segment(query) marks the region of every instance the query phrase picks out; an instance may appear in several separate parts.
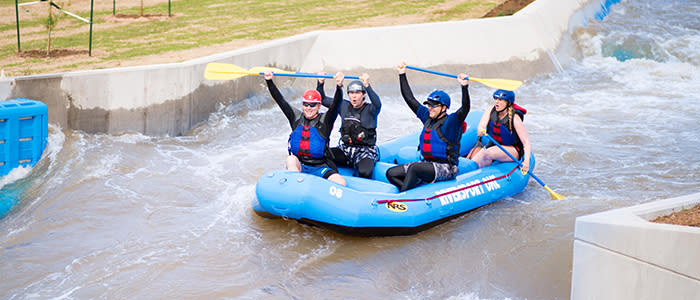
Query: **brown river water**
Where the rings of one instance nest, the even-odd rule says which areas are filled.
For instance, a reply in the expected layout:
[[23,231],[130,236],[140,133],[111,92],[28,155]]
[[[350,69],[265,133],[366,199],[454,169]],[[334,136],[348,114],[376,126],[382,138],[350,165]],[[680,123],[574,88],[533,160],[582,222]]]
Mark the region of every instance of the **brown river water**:
[[[3,197],[17,197],[19,202],[0,222],[0,299],[161,299],[166,298],[315,299],[569,299],[574,225],[577,216],[700,191],[700,50],[700,4],[692,1],[677,1],[667,4],[645,0],[618,3],[604,21],[596,21],[571,33],[571,46],[578,50],[560,72],[534,77],[518,90],[516,102],[528,109],[525,121],[537,160],[534,173],[555,191],[567,197],[556,201],[533,179],[525,191],[413,236],[354,238],[290,221],[263,219],[250,210],[256,181],[266,170],[282,168],[289,128],[286,120],[267,94],[259,94],[234,105],[224,106],[183,137],[152,137],[139,134],[93,135],[51,126],[46,156],[31,170],[13,173],[1,180]],[[377,132],[381,143],[422,127],[398,94],[398,84],[374,86],[384,103]],[[484,110],[490,103],[492,90],[475,83],[470,86],[473,110]],[[446,78],[444,86],[413,85],[415,96],[423,98],[434,88],[444,88],[452,95],[459,95],[457,82]],[[302,91],[283,88],[290,83],[279,78],[275,80],[289,99],[298,99]]]

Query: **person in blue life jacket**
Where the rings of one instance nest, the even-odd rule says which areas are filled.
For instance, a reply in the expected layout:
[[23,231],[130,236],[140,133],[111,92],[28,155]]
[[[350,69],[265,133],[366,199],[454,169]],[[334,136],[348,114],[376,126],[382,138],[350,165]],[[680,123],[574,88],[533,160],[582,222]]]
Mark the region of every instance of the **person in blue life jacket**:
[[[365,73],[360,76],[360,80],[354,80],[348,83],[347,89],[348,99],[341,102],[338,112],[342,121],[340,130],[341,140],[338,147],[330,148],[336,165],[353,168],[358,176],[371,179],[375,164],[379,160],[378,149],[376,145],[377,137],[376,133],[377,119],[381,109],[381,102],[379,97],[372,88],[369,82],[369,75]],[[333,99],[325,96],[324,87],[324,78],[319,78],[316,89],[321,95],[324,107],[330,107]],[[371,102],[366,102],[366,95]]]
[[286,160],[286,170],[311,174],[325,178],[341,185],[346,185],[344,178],[338,173],[337,168],[333,162],[328,156],[329,151],[328,144],[333,125],[337,117],[337,110],[343,98],[342,91],[344,76],[340,71],[336,76],[337,87],[332,103],[326,113],[320,113],[322,98],[316,90],[310,89],[303,94],[302,105],[302,110],[293,108],[284,98],[272,80],[274,76],[272,72],[264,72],[264,78],[271,96],[278,105],[288,120],[292,130],[289,139],[288,148],[289,154]]
[[[529,171],[529,166],[531,151],[531,147],[528,135],[523,123],[524,116],[527,111],[523,108],[515,104],[515,94],[511,91],[499,89],[495,91],[493,95],[494,103],[486,110],[481,119],[477,129],[478,134],[480,138],[486,132],[515,158],[523,160],[521,169],[523,173]],[[477,163],[480,168],[491,165],[493,161],[509,162],[513,160],[493,143],[490,142],[475,153],[471,159]]]
[[406,69],[404,62],[396,68],[399,75],[401,93],[406,103],[424,125],[423,129],[420,135],[418,147],[422,156],[422,160],[393,167],[387,170],[386,178],[402,192],[415,187],[422,183],[430,183],[452,179],[458,174],[458,161],[460,146],[460,142],[463,131],[462,125],[470,109],[470,98],[468,90],[469,81],[464,73],[459,74],[457,80],[461,86],[462,94],[462,100],[461,107],[455,112],[447,115],[447,110],[450,106],[450,96],[442,90],[436,90],[430,93],[421,106],[412,93],[405,73]]

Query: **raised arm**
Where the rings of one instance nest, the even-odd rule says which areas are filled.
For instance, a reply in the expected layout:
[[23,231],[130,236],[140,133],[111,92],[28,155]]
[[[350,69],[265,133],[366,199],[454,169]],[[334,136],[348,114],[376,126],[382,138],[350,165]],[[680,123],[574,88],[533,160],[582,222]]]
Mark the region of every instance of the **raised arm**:
[[410,88],[405,72],[406,68],[404,63],[400,64],[402,65],[397,66],[397,70],[399,75],[400,83],[400,88],[402,96],[409,107],[415,114],[417,111],[420,106],[420,104],[414,96]]
[[367,92],[367,94],[371,102],[371,106],[373,107],[376,114],[378,114],[381,109],[382,104],[380,99],[371,86],[369,82],[369,76],[367,73],[363,73],[360,77],[360,79],[363,83]]
[[273,99],[281,109],[285,116],[288,120],[290,124],[290,128],[294,126],[295,116],[295,111],[291,106],[284,98],[272,80],[273,76],[271,71],[267,71],[264,76],[269,91]]
[[469,80],[465,78],[467,78],[466,74],[460,73],[458,76],[458,82],[460,83],[462,92],[462,102],[461,106],[458,111],[455,112],[460,123],[465,120],[470,110],[470,97],[468,89]]
[[[325,78],[319,78],[317,82],[317,85],[316,90],[320,93],[322,101],[322,105],[325,107],[330,107],[331,103],[332,105],[333,98],[325,96],[324,84]],[[320,72],[317,74],[322,75],[326,75],[326,73],[324,72]]]
[[468,81],[465,74],[459,74],[458,79],[461,86],[462,92],[462,106],[454,113],[448,115],[446,120],[442,128],[443,133],[448,139],[453,140],[457,140],[461,137],[462,133],[461,129],[464,121],[467,115],[470,110],[470,100],[468,90]]
[[331,105],[330,105],[325,117],[324,122],[326,126],[324,127],[329,129],[329,134],[332,129],[334,123],[338,115],[338,109],[340,104],[343,100],[343,87],[344,73],[338,72],[336,76],[336,91]]

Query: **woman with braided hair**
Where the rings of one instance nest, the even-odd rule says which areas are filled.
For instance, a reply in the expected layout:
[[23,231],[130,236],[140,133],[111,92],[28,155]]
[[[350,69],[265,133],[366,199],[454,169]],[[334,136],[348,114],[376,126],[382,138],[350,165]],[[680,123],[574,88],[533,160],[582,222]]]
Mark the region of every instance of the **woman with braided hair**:
[[[483,115],[478,126],[477,131],[480,137],[486,132],[514,157],[522,160],[522,171],[526,173],[529,169],[529,165],[531,150],[528,134],[523,123],[524,116],[527,111],[514,103],[515,97],[514,92],[500,89],[494,92],[493,97],[495,102]],[[512,161],[511,158],[494,144],[490,142],[474,155],[471,159],[475,161],[480,168],[491,165],[492,161],[499,161],[503,162]]]

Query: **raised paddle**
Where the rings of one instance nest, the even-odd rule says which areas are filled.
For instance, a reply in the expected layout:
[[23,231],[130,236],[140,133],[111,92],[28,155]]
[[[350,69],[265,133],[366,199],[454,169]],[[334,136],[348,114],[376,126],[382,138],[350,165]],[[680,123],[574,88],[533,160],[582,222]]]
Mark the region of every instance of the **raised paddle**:
[[[523,84],[521,81],[505,79],[486,79],[471,77],[465,78],[472,81],[479,82],[489,87],[499,89],[514,91],[518,88]],[[458,78],[458,76],[453,74],[445,73],[417,67],[408,65],[406,65],[406,68],[414,70],[428,73],[443,76],[454,78]]]
[[205,68],[204,75],[205,79],[210,80],[231,80],[235,79],[249,75],[258,75],[243,68],[232,64],[218,63],[208,63]]
[[[292,72],[270,67],[264,67],[262,66],[254,67],[249,70],[243,68],[236,65],[223,63],[208,63],[205,69],[204,75],[206,80],[231,80],[250,75],[263,75],[267,71],[271,71],[276,76],[298,77],[319,78],[335,78],[335,75],[324,75],[312,73],[296,72]],[[343,78],[352,79],[359,79],[359,76],[346,76]]]
[[[526,172],[533,178],[541,185],[550,193],[554,200],[561,200],[565,198],[565,197],[553,191],[536,176],[529,170]],[[484,133],[484,137],[485,136],[492,142],[497,146],[515,162],[521,167],[523,166],[521,162],[514,157],[507,151],[502,146],[486,133]]]

